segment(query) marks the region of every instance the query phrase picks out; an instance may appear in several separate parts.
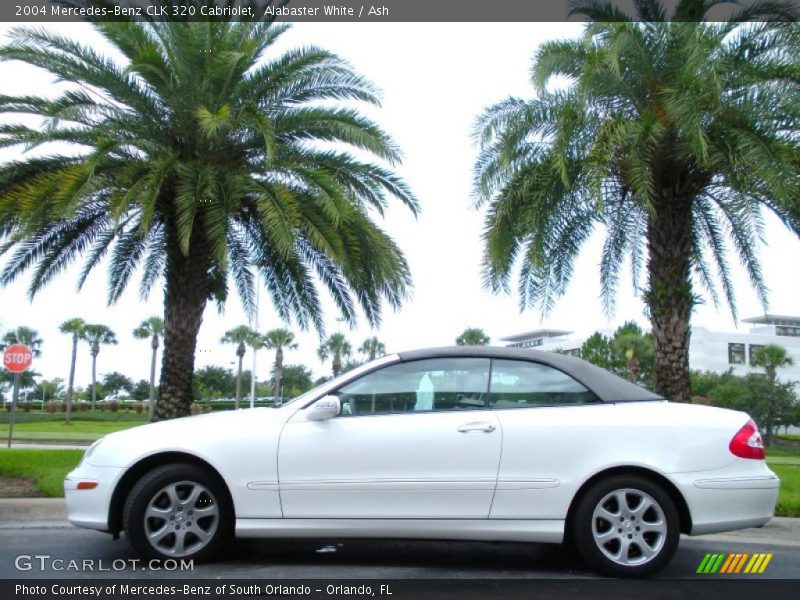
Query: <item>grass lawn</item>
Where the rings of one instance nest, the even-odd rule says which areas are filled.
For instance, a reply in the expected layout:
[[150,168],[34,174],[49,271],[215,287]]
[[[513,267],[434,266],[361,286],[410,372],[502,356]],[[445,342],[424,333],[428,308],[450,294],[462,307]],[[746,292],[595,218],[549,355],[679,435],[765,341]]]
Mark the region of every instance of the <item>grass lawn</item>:
[[[141,425],[146,422],[144,416],[136,420],[110,421],[89,421],[74,419],[69,426],[63,420],[53,421],[23,422],[14,425],[14,440],[52,440],[75,441],[92,441],[109,433]],[[8,433],[8,425],[3,423],[0,427],[0,439],[7,439]]]
[[[145,421],[146,417],[144,414],[137,414],[133,412],[129,412],[119,411],[115,412],[105,411],[72,411],[72,421],[78,420],[86,422],[133,422],[140,423]],[[15,416],[15,423],[18,424],[22,423],[65,422],[65,413],[52,413],[43,412],[38,410],[29,412],[18,410]],[[2,410],[0,413],[0,425],[9,424],[10,414],[8,411]]]
[[83,454],[83,450],[1,449],[0,454],[0,477],[28,478],[33,480],[38,491],[48,497],[63,497],[63,481],[66,474],[76,466]]

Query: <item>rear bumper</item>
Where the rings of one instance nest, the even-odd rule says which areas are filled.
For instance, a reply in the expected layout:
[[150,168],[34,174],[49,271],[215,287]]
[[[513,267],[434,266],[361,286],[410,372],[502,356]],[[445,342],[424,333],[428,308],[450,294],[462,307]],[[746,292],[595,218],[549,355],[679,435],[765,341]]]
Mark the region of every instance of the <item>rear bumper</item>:
[[[108,521],[111,499],[115,486],[123,472],[123,468],[111,467],[100,467],[89,465],[84,463],[68,474],[64,481],[65,498],[68,510],[68,520],[75,526],[103,531],[109,531]],[[92,489],[78,489],[78,483],[83,481],[96,482],[97,486]]]
[[673,478],[677,481],[687,503],[692,519],[691,535],[699,535],[762,526],[772,518],[778,497],[780,484],[779,478],[763,463],[749,464],[744,465],[748,472],[743,472],[742,465],[738,462],[730,468],[709,472],[674,474]]

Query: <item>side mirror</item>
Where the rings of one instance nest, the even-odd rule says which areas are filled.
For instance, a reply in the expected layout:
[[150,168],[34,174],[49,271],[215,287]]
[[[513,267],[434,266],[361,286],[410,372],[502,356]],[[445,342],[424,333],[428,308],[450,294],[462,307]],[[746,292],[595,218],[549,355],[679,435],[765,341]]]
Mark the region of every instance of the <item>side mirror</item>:
[[340,413],[341,407],[340,401],[338,397],[333,395],[327,395],[320,399],[311,406],[307,415],[307,419],[313,421],[321,421],[328,420],[336,416]]

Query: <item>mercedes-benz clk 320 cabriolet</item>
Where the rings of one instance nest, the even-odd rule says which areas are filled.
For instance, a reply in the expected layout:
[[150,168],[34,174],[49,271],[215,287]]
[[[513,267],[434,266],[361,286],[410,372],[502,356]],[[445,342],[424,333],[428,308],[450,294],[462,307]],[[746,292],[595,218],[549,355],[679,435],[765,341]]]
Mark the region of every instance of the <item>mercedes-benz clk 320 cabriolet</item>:
[[108,435],[93,445],[64,482],[71,523],[116,534],[124,531],[131,544],[144,556],[209,559],[232,537],[410,538],[572,543],[589,566],[611,575],[648,576],[667,564],[676,550],[681,532],[696,535],[764,525],[772,517],[780,481],[765,463],[761,438],[753,421],[744,413],[703,406],[674,403],[579,359],[558,354],[506,348],[454,347],[414,351],[386,356],[343,375],[281,406],[217,413],[156,423]]

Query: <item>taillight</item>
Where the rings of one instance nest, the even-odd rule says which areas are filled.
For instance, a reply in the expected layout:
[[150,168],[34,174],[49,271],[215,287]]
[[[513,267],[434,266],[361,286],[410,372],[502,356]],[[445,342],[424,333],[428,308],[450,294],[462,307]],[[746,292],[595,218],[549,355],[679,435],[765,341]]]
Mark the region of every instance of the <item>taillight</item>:
[[765,459],[765,453],[762,438],[753,420],[749,420],[734,436],[729,445],[729,449],[735,456],[750,459]]

